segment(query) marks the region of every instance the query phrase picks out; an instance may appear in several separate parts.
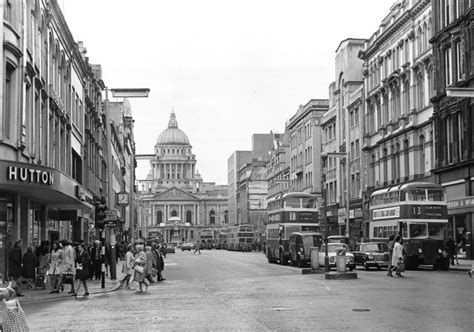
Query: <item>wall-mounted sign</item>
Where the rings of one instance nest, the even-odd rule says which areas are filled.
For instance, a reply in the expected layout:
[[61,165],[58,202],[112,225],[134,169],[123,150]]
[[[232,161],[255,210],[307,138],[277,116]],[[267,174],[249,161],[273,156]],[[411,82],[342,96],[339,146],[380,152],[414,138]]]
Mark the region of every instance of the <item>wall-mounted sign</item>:
[[54,175],[52,172],[48,172],[40,169],[25,167],[7,166],[7,179],[10,181],[14,181],[36,183],[48,185],[54,185]]

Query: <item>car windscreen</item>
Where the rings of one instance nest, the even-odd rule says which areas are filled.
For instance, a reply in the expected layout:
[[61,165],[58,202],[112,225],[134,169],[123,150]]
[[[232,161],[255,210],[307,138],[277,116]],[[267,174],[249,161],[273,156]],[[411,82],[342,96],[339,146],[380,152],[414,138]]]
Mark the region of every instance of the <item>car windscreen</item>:
[[337,252],[337,250],[342,249],[348,251],[348,249],[347,245],[343,244],[330,244],[328,247],[328,252]]
[[386,244],[382,243],[369,243],[371,244],[366,244],[361,247],[361,251],[370,252],[383,252],[387,251],[387,247]]

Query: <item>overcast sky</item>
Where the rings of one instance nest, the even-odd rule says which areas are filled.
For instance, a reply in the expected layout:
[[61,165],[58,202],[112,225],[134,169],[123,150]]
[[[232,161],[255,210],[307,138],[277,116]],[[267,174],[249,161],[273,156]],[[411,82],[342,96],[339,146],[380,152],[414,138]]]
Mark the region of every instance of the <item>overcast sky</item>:
[[[197,160],[197,169],[205,180],[227,185],[227,160],[234,150],[250,150],[252,133],[284,132],[285,122],[297,111],[299,104],[305,104],[312,98],[328,98],[328,85],[335,80],[334,57],[339,43],[346,38],[368,38],[376,31],[395,0],[294,0],[290,1],[268,0],[133,0],[58,0],[75,41],[83,41],[90,63],[102,65],[104,83],[110,88],[133,88],[146,87],[151,89],[149,99],[130,99],[134,120],[137,154],[153,153],[157,137],[167,126],[171,110],[175,111],[179,127],[188,135]],[[140,162],[136,176],[143,179],[149,171],[149,162]]]

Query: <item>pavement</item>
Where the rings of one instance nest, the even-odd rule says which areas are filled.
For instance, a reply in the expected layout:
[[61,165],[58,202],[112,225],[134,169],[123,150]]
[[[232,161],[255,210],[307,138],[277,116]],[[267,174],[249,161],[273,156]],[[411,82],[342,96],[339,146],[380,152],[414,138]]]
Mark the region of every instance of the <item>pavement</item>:
[[[71,290],[69,283],[64,285],[64,291],[57,294],[50,294],[51,287],[48,283],[45,290],[35,289],[26,289],[26,285],[22,285],[22,289],[24,296],[20,298],[22,303],[44,301],[68,298],[73,298],[73,296],[67,293]],[[105,277],[103,289],[101,281],[89,280],[87,282],[90,294],[100,294],[114,291],[120,288],[120,280],[124,275],[121,273],[123,261],[119,261],[116,266],[116,280],[111,280],[110,275]],[[462,271],[468,271],[474,268],[474,260],[459,259],[459,265],[451,265],[449,270]],[[82,296],[84,291],[81,285],[81,289],[79,292],[78,297]],[[6,284],[0,285],[0,287],[6,287]]]
[[[52,289],[48,282],[45,289],[27,289],[25,284],[22,285],[22,294],[25,296],[19,298],[21,303],[45,301],[68,298],[74,299],[73,295],[67,293],[71,290],[71,284],[64,284],[64,291],[59,293],[49,294]],[[116,280],[111,280],[110,275],[105,276],[104,285],[102,289],[102,281],[88,280],[87,284],[90,295],[111,292],[120,288],[120,280],[124,275],[121,273],[123,261],[119,260],[116,266]],[[84,290],[82,284],[77,297],[82,297]],[[0,287],[6,287],[8,284],[0,284]]]

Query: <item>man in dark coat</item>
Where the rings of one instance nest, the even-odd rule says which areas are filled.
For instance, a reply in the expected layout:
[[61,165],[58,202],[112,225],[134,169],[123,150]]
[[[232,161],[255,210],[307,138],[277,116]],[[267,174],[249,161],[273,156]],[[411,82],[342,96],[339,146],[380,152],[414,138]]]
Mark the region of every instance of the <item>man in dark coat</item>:
[[32,247],[28,247],[26,252],[23,257],[22,277],[26,279],[28,287],[30,288],[34,288],[34,281],[36,273],[35,272],[38,263],[36,255],[33,253],[33,249]]
[[21,289],[20,287],[21,283],[20,279],[22,275],[22,255],[21,246],[22,240],[18,240],[14,242],[13,248],[10,251],[8,257],[8,275],[10,279],[14,281],[13,289],[14,289],[18,297],[25,296],[21,293]]

